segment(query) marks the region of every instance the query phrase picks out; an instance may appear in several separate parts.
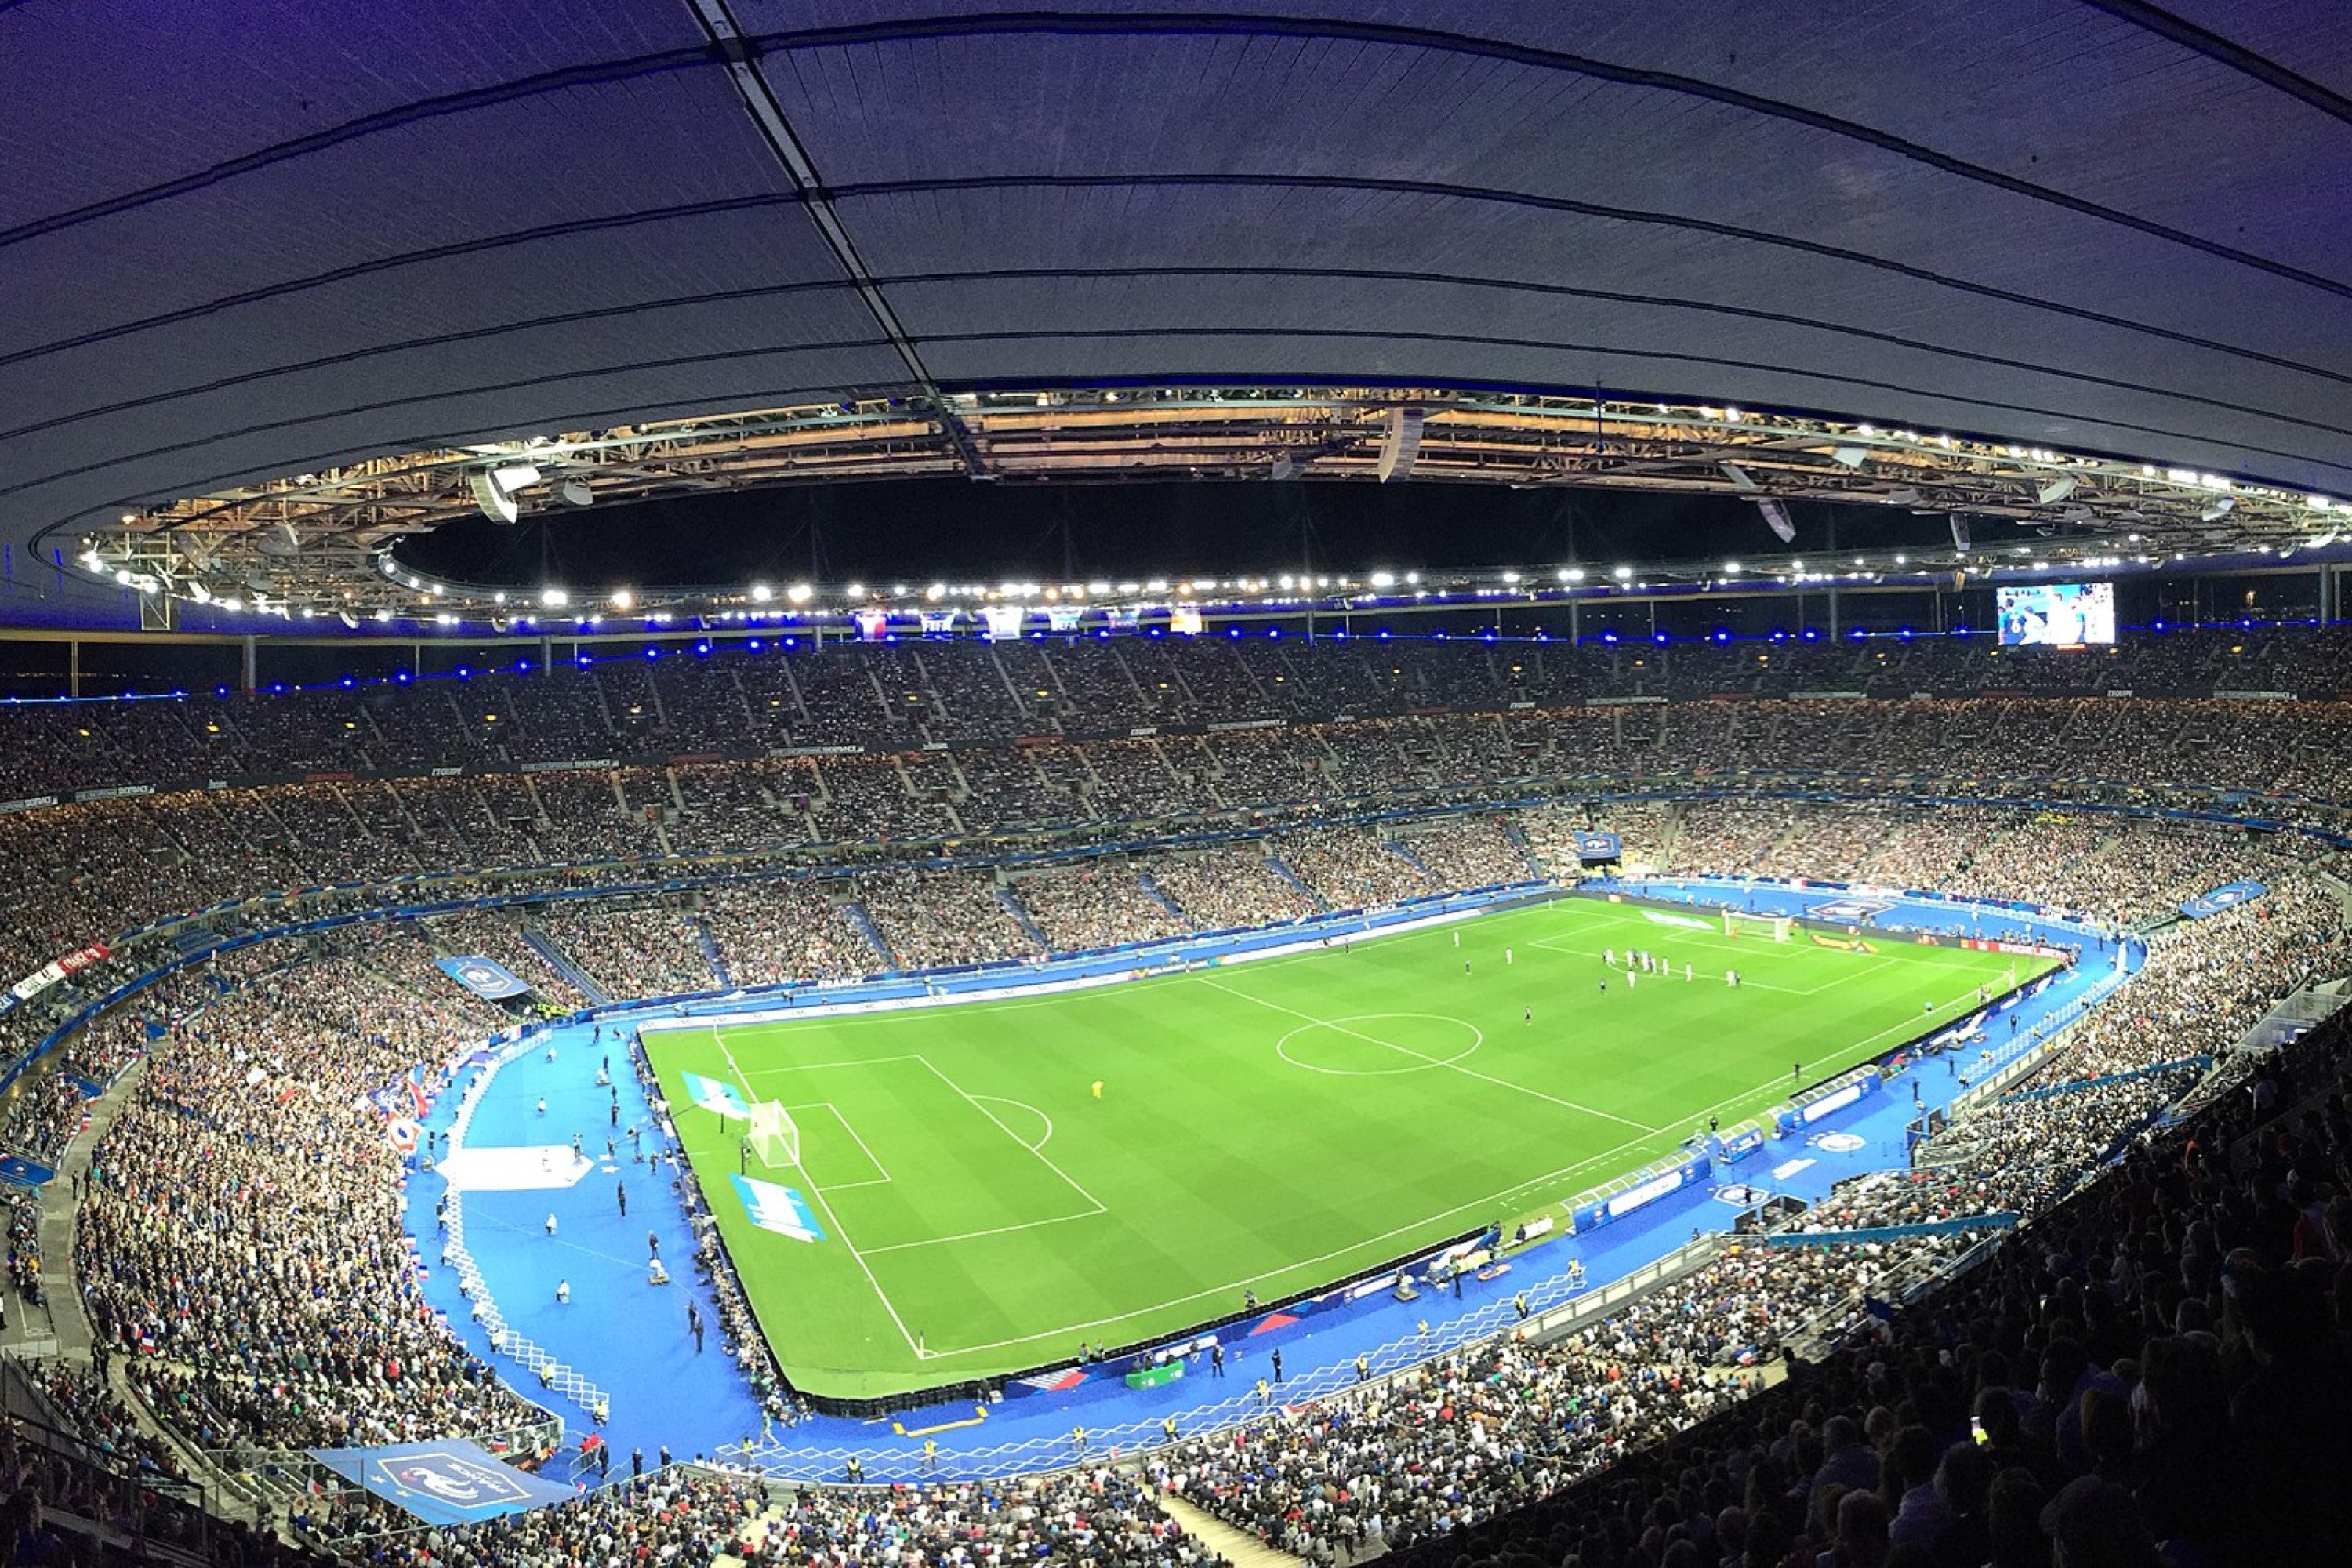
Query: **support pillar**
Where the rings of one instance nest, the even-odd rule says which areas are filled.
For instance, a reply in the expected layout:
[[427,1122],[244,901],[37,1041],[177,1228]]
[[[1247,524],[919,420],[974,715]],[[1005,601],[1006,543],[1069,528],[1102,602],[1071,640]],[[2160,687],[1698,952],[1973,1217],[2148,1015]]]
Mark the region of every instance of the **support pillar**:
[[81,680],[80,645],[78,639],[69,639],[68,645],[68,693],[69,697],[79,699],[81,695]]
[[246,696],[253,696],[257,690],[257,636],[248,634],[240,637],[240,679],[241,689]]

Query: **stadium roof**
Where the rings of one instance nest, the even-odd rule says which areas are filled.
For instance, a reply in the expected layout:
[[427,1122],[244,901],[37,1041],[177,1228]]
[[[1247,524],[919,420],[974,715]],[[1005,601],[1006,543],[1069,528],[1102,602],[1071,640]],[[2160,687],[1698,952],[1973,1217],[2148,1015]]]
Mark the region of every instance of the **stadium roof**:
[[[573,479],[589,500],[806,476],[1102,477],[1140,468],[1341,478],[1420,459],[1436,476],[1840,494],[2001,517],[2033,507],[2069,529],[2216,551],[2333,539],[2336,520],[2309,498],[2352,495],[2352,10],[2298,0],[1895,0],[1864,8],[1799,0],[1284,5],[1023,9],[817,0],[499,0],[425,8],[23,4],[0,5],[8,173],[0,203],[0,539],[13,547],[5,618],[121,614],[132,584],[268,583],[280,597],[353,582],[389,539],[481,504],[488,469],[547,454],[508,500],[545,507]],[[30,568],[91,544],[100,573]]]

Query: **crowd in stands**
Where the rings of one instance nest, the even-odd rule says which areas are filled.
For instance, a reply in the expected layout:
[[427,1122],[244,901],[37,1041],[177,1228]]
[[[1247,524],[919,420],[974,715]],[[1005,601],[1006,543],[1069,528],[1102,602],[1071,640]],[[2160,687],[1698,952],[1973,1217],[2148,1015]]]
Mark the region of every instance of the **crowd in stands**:
[[719,982],[704,955],[690,920],[656,900],[594,900],[541,905],[536,921],[543,934],[613,997],[697,993],[719,988]]
[[1510,840],[1507,820],[1485,814],[1467,814],[1444,817],[1418,827],[1409,825],[1399,831],[1397,845],[1441,889],[1469,889],[1507,885],[1537,879],[1538,874],[1523,850]]
[[457,1039],[481,1034],[472,1021],[373,966],[373,956],[415,942],[404,932],[380,931],[348,936],[342,949],[218,993],[208,976],[185,978],[177,997],[153,998],[171,1022],[93,1158],[75,1240],[77,1283],[105,1359],[121,1361],[145,1405],[200,1448],[390,1442],[520,1425],[530,1415],[464,1350],[423,1300],[401,1218],[400,1161],[366,1095],[391,1087],[402,1097],[411,1070],[436,1071]]
[[[390,1568],[554,1567],[575,1563],[654,1563],[701,1568],[723,1555],[765,1568],[846,1568],[864,1563],[914,1568],[1009,1568],[1014,1563],[1090,1565],[1094,1568],[1210,1568],[1222,1562],[1163,1516],[1150,1488],[1124,1470],[1103,1467],[1034,1480],[912,1486],[856,1493],[783,1489],[734,1475],[679,1468],[598,1490],[572,1502],[458,1529],[432,1531],[373,1558]],[[310,1524],[319,1540],[334,1541],[365,1521],[323,1515]]]
[[1000,900],[988,872],[965,870],[922,873],[905,871],[869,874],[857,879],[858,901],[873,921],[900,969],[933,968],[1039,955],[1040,950],[1006,901]]
[[65,1146],[80,1129],[88,1100],[68,1075],[62,1071],[32,1076],[19,1080],[0,1110],[0,1148],[28,1156],[37,1163],[53,1165]]
[[701,918],[719,952],[728,978],[736,985],[750,986],[853,977],[883,967],[885,960],[823,892],[805,881],[764,881],[718,885],[704,890]]
[[1054,952],[1072,952],[1179,936],[1192,928],[1138,882],[1136,868],[1119,858],[1053,869],[1024,878],[1013,885],[1016,896]]
[[31,1308],[44,1305],[45,1296],[41,1275],[43,1259],[39,1234],[40,1207],[37,1198],[30,1190],[11,1188],[5,1196],[6,1233],[6,1286],[17,1300]]
[[94,1369],[57,1360],[38,1365],[39,1387],[71,1432],[90,1447],[128,1471],[186,1479],[186,1470],[176,1453],[152,1432]]
[[1309,829],[1284,836],[1278,847],[1279,858],[1328,910],[1367,908],[1398,902],[1433,890],[1428,877],[1373,827],[1351,826]]
[[[1276,809],[1304,818],[1360,804],[1540,777],[1694,778],[1704,774],[1743,721],[1779,738],[1766,761],[1813,773],[1832,769],[1866,789],[1879,777],[1924,775],[2031,795],[2044,788],[2021,773],[2077,779],[2066,792],[2126,801],[2147,795],[2148,784],[2099,783],[2068,705],[2003,697],[1950,703],[1694,705],[1644,710],[1562,709],[1508,717],[1429,714],[1196,736],[1124,738],[990,753],[769,759],[437,778],[330,782],[81,802],[0,815],[0,868],[25,894],[0,910],[0,973],[30,974],[50,960],[196,908],[313,888],[351,886],[347,901],[391,880],[461,868],[621,863],[663,855],[795,857],[835,864],[919,853],[927,842],[1040,827],[1096,837],[1141,818],[1181,831],[1193,819]],[[2095,913],[2188,888],[2231,852],[2222,846],[2200,866],[2167,840],[2206,841],[2209,836],[2017,809],[1887,805],[1868,813],[1885,835],[1867,870],[1888,880],[1902,863],[1941,863],[1949,891],[2002,890]],[[1781,875],[1853,859],[1865,845],[1864,818],[1822,807],[1786,819],[1776,805],[1733,805],[1685,811],[1677,858],[1685,866]],[[2202,724],[2224,754],[2290,752],[2314,795],[2331,795],[2352,771],[2352,730],[2326,707],[2202,702],[2192,715],[2156,703],[2143,718],[2153,731]],[[1628,810],[1629,859],[1654,846]],[[2084,710],[2113,724],[2113,704]]]
[[[2199,1072],[2164,1064],[2226,1050],[2283,990],[2352,965],[2338,895],[2298,841],[2026,807],[1747,801],[1642,804],[1268,829],[1250,844],[1081,859],[1015,875],[863,865],[822,886],[789,878],[715,884],[682,902],[586,900],[367,924],[226,956],[163,983],[69,1042],[71,1068],[102,1083],[144,1053],[82,1197],[74,1264],[94,1329],[142,1406],[196,1447],[232,1450],[499,1431],[530,1415],[424,1306],[403,1230],[383,1116],[360,1103],[510,1020],[434,968],[435,951],[491,955],[563,1007],[583,1003],[528,931],[615,995],[696,990],[1005,959],[1365,905],[1571,867],[1580,828],[1622,832],[1628,858],[1675,870],[1823,875],[2052,902],[2116,924],[2160,919],[2187,894],[2252,873],[2271,889],[2242,909],[2157,931],[2147,968],[2024,1088],[1930,1142],[1917,1172],[1845,1187],[1801,1222],[1812,1232],[1983,1218],[1987,1226],[1910,1241],[1743,1242],[1678,1282],[1552,1345],[1506,1338],[1388,1383],[1178,1445],[1143,1479],[1094,1470],[1033,1486],[797,1494],[774,1520],[749,1483],[674,1476],[419,1547],[419,1562],[703,1561],[722,1549],[763,1563],[1062,1561],[1163,1565],[1197,1560],[1146,1495],[1161,1485],[1318,1562],[1385,1546],[1406,1563],[1779,1566],[1827,1552],[1837,1568],[2042,1564],[2017,1525],[2079,1476],[2098,1480],[2100,1518],[2194,1544],[2212,1568],[2348,1561],[2271,1539],[2253,1555],[2180,1482],[2208,1464],[2271,1499],[2352,1444],[2312,1407],[2312,1390],[2352,1392],[2332,1323],[2352,1321],[2352,1182],[2343,1092],[2275,1137],[2233,1146],[2259,1096],[2229,1096],[2183,1134],[2147,1131]],[[1853,765],[1883,773],[1926,755],[2011,777],[2061,761],[2132,707],[2000,696],[1949,704],[1779,700],[1748,702],[1360,720],[1307,728],[1072,742],[987,762],[799,759],[467,779],[332,784],[67,805],[0,816],[0,865],[30,868],[0,920],[0,956],[30,968],[83,941],[233,895],[472,865],[761,847],[758,833],[880,839],[1028,825],[1056,810],[1106,821],[1581,767],[1696,772],[1735,747],[1755,765]],[[320,753],[369,761],[423,747],[484,758],[478,731],[509,723],[527,744],[603,747],[636,724],[721,737],[741,713],[781,745],[848,723],[996,739],[1083,716],[1317,716],[1318,689],[1462,701],[1491,687],[1559,701],[1592,672],[1583,653],[1565,676],[1531,653],[1232,649],[1207,643],[1129,650],[1112,668],[1073,648],[919,650],[887,667],[843,664],[594,676],[595,718],[556,677],[388,704],[320,699],[350,737]],[[2323,795],[2352,734],[2336,714],[2296,738],[2299,704],[2205,700],[2157,714],[2113,753],[2149,778],[2266,766]],[[46,762],[0,762],[47,778],[80,758],[279,757],[310,742],[305,721],[236,699],[157,707],[162,741],[118,720]],[[33,1075],[0,1116],[0,1146],[53,1158],[79,1129],[82,1097],[61,1075]],[[2027,1237],[1888,1329],[1863,1304],[1942,1268],[2015,1213]],[[1833,1307],[1881,1342],[1768,1389],[1761,1372]],[[109,1452],[164,1465],[101,1386],[63,1387],[58,1406]],[[2273,1106],[2346,1067],[2341,1036],[2326,1030],[2267,1082]],[[12,1281],[38,1289],[33,1205],[11,1202]],[[764,1364],[739,1300],[719,1328],[755,1378]],[[1612,654],[1612,678],[1692,695],[1684,679]],[[1992,1434],[1979,1459],[1952,1454],[1973,1408]],[[1889,679],[1936,690],[1940,648]],[[715,1237],[698,1220],[698,1262],[724,1283]],[[1853,654],[1863,689],[1892,690]],[[2118,1149],[2122,1173],[2083,1184]]]
[[1196,929],[1211,931],[1269,925],[1314,914],[1320,908],[1303,888],[1274,868],[1262,848],[1223,847],[1152,857],[1150,874],[1162,892],[1175,902]]
[[[2310,775],[2346,741],[2341,720],[2298,742],[2258,714],[2296,703],[2211,695],[2261,690],[2326,701],[2339,694],[2347,635],[2332,627],[2142,638],[2105,650],[1996,649],[1981,638],[1754,645],[1489,645],[1475,641],[1419,642],[1087,639],[992,646],[977,643],[735,648],[710,658],[624,659],[382,689],[186,697],[136,704],[30,705],[5,714],[0,797],[28,797],[79,786],[353,770],[837,747],[993,744],[1060,733],[1097,736],[1202,721],[1377,720],[1446,708],[1482,712],[1493,738],[1442,747],[1454,769],[1506,733],[1496,723],[1517,703],[1570,710],[1593,696],[1706,699],[1715,754],[1749,765],[1774,764],[1798,731],[1851,728],[1870,705],[1911,703],[1917,693],[2042,705],[2063,716],[2020,735],[2106,748],[2116,726],[2130,729],[2128,762],[2155,761],[2194,779],[2242,765],[2273,778]],[[2211,713],[2254,718],[2252,729],[2221,718],[2168,729],[2101,719],[2096,695],[2122,685],[2142,704],[2204,701]],[[1742,702],[1769,702],[1802,719],[1727,726],[1722,715]],[[1826,689],[1854,694],[1838,701],[1794,694]],[[1293,771],[1297,759],[1273,752],[1268,765]]]

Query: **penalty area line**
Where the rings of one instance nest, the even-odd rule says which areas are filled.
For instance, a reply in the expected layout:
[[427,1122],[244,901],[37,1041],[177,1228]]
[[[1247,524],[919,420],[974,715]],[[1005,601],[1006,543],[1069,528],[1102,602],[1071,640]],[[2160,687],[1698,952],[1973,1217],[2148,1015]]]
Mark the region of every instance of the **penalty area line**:
[[[931,1359],[933,1355],[916,1334],[909,1331],[867,1260],[850,1237],[824,1194],[803,1166],[794,1160],[788,1167],[798,1172],[808,1188],[810,1200],[823,1208],[832,1234],[856,1262],[876,1298],[919,1361]],[[710,1029],[711,1039],[727,1059],[740,1087],[749,1100],[757,1097],[717,1026]],[[768,1331],[762,1320],[762,1333]]]

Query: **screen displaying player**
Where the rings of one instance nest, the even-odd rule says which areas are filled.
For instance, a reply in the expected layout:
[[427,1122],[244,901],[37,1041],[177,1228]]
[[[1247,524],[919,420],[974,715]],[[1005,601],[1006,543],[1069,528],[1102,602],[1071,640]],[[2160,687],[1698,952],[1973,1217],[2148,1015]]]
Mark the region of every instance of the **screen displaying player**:
[[1997,587],[2000,646],[2076,647],[2090,644],[2113,644],[2116,638],[2112,583],[2057,584]]

